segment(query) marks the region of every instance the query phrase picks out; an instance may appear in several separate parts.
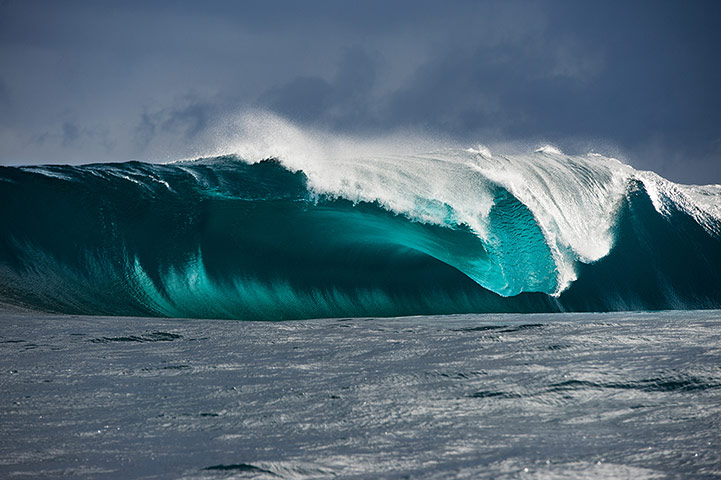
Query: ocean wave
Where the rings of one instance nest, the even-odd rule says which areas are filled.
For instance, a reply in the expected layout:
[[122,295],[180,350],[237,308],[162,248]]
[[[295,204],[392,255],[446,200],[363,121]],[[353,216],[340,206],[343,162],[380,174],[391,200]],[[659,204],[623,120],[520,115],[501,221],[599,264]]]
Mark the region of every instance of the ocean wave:
[[467,149],[442,149],[420,154],[317,151],[294,156],[290,148],[273,157],[240,154],[163,164],[140,163],[0,168],[0,303],[63,313],[254,319],[279,319],[349,316],[385,316],[468,312],[714,308],[721,306],[721,186],[681,186],[599,154],[567,155],[550,146],[526,154],[502,155],[481,146]]

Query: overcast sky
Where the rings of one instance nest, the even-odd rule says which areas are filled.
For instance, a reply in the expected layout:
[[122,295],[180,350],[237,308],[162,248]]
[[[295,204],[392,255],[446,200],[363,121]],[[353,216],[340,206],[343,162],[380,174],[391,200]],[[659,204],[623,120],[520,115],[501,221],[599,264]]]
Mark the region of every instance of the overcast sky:
[[622,156],[635,167],[655,170],[667,178],[686,183],[721,183],[721,2],[505,1],[501,2],[403,1],[186,2],[176,1],[64,1],[0,0],[0,164],[12,164],[173,159],[201,152],[220,122],[247,109],[272,111],[304,127],[354,135],[373,136],[395,131],[429,132],[472,145],[553,143],[569,153],[594,151]]

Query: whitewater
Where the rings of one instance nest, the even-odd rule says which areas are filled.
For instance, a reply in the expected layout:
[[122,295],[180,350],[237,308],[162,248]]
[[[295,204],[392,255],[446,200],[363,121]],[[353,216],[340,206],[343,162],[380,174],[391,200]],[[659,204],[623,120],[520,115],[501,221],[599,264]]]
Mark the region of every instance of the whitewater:
[[432,147],[420,141],[364,141],[313,135],[277,121],[246,131],[245,140],[224,146],[226,154],[159,164],[136,162],[105,164],[0,167],[0,303],[54,313],[274,320],[351,316],[385,316],[498,312],[602,311],[717,308],[721,307],[721,186],[682,186],[600,154],[569,155],[550,145],[514,153],[492,152],[488,147]]

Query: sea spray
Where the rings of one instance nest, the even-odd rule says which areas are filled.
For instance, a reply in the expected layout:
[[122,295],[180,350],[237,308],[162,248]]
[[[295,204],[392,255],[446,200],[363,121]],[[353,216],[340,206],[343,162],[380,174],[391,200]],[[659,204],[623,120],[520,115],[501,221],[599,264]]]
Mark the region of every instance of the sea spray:
[[721,307],[720,187],[681,186],[600,155],[567,155],[550,146],[523,154],[500,154],[485,148],[445,149],[415,154],[371,154],[365,146],[355,156],[348,143],[325,150],[309,139],[297,157],[286,147],[274,157],[229,155],[161,165],[137,162],[72,166],[0,167],[0,295],[3,303],[64,313],[253,319],[284,319],[339,316],[380,316],[475,312],[705,308]]

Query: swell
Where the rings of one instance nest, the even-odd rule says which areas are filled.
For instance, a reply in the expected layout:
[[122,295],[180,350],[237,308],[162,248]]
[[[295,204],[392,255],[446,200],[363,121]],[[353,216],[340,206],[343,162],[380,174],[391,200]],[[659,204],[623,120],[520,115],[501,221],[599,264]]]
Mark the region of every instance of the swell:
[[[462,206],[436,194],[415,195],[409,208],[380,194],[350,195],[346,187],[368,193],[368,182],[324,189],[312,170],[289,169],[276,160],[249,164],[230,156],[161,166],[140,163],[0,168],[0,296],[4,303],[27,308],[73,314],[135,315],[266,320],[350,316],[387,316],[441,313],[684,308],[713,308],[721,305],[721,280],[715,266],[721,264],[720,239],[687,210],[648,194],[644,181],[628,180],[620,199],[614,203],[613,249],[596,261],[578,254],[550,225],[558,227],[562,220],[543,223],[540,210],[519,191],[484,171],[476,178],[478,203],[492,199],[477,217],[464,217]],[[563,281],[564,262],[573,261],[573,281]],[[663,215],[653,204],[665,201]]]
[[579,265],[579,279],[561,297],[565,306],[573,310],[595,311],[612,310],[710,309],[721,307],[721,237],[713,234],[719,224],[713,218],[705,218],[703,224],[683,206],[664,200],[664,215],[658,212],[644,184],[638,180],[631,180],[616,225],[616,244],[607,256],[594,263]]

